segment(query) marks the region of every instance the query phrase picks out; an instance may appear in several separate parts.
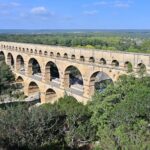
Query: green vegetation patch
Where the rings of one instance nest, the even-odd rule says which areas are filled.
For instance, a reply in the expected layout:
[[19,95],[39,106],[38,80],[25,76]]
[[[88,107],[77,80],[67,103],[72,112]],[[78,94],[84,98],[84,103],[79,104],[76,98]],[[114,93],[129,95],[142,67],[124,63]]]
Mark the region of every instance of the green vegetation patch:
[[54,45],[59,46],[76,47],[85,48],[96,49],[109,50],[116,51],[116,50],[129,52],[133,52],[150,53],[150,34],[145,33],[141,32],[90,32],[84,32],[82,33],[61,33],[41,34],[1,34],[0,37],[0,41],[8,41],[15,42],[32,43],[39,44]]

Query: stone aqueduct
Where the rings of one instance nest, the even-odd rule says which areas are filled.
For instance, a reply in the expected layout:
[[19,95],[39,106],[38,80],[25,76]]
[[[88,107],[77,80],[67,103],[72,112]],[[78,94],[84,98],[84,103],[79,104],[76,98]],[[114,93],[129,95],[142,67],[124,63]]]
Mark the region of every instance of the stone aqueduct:
[[[86,103],[93,94],[95,89],[96,76],[100,73],[102,73],[107,76],[107,77],[101,77],[105,79],[109,77],[115,82],[121,74],[127,74],[127,67],[129,63],[132,65],[133,71],[136,73],[140,68],[144,66],[146,70],[147,74],[150,74],[150,54],[132,53],[128,53],[116,51],[115,52],[109,51],[95,50],[75,48],[70,48],[64,47],[43,45],[31,44],[18,43],[10,42],[0,42],[0,55],[4,55],[6,63],[11,67],[16,76],[16,82],[22,82],[24,89],[24,93],[28,96],[33,94],[36,92],[40,92],[41,103],[53,102],[64,95],[66,93],[74,97],[81,102]],[[83,82],[81,87],[75,86],[77,87],[70,86],[70,72],[69,67],[73,67],[78,69],[82,76]],[[40,74],[33,74],[33,63],[39,64],[36,69],[39,70]],[[57,71],[55,79],[51,73],[51,65],[53,65]]]

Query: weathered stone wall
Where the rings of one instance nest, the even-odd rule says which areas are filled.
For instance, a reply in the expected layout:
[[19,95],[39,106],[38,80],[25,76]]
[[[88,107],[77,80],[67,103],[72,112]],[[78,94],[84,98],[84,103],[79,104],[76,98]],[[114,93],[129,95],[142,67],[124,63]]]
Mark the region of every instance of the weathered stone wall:
[[[32,44],[17,43],[9,42],[0,42],[0,51],[4,52],[6,63],[10,65],[10,53],[13,57],[14,61],[14,66],[13,70],[16,75],[16,79],[20,75],[24,81],[24,91],[26,95],[29,95],[29,84],[33,81],[38,85],[41,95],[41,99],[42,103],[47,102],[45,96],[46,98],[46,93],[47,89],[53,89],[57,94],[53,97],[51,102],[52,102],[63,96],[66,93],[75,97],[80,102],[86,103],[94,92],[94,84],[91,80],[92,75],[97,72],[103,72],[107,74],[115,82],[121,74],[127,74],[125,65],[128,61],[132,64],[134,72],[137,72],[140,63],[145,65],[147,74],[150,74],[150,54],[135,53],[117,52],[99,50],[87,49],[72,48],[55,46],[51,46]],[[83,94],[77,94],[70,91],[67,86],[68,74],[65,70],[70,66],[74,66],[79,69],[82,75],[83,81]],[[60,82],[58,86],[51,85],[51,81],[47,82],[47,77],[46,66],[49,61],[55,63],[59,71],[60,77]],[[30,62],[31,58],[36,59],[40,65],[42,76],[41,80],[34,79],[32,76]],[[25,73],[21,74],[18,69],[20,64],[19,63],[20,60],[19,55],[23,57],[25,68]],[[117,65],[113,64],[113,62],[117,62]],[[99,60],[104,60],[104,63]]]

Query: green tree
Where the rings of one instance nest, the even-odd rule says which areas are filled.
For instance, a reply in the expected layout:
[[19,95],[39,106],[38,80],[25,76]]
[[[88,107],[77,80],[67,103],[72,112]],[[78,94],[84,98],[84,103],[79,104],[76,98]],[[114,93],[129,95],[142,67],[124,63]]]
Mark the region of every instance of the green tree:
[[140,79],[137,79],[133,77],[122,76],[118,82],[113,85],[110,85],[102,94],[96,93],[94,97],[93,96],[93,101],[88,105],[92,113],[91,123],[97,128],[97,135],[99,138],[99,148],[106,150],[117,149],[140,149],[142,150],[149,149],[150,141],[149,119],[150,117],[150,100],[149,102],[150,96],[150,77],[144,77]]
[[4,61],[1,61],[0,64],[0,93],[8,88],[9,88],[10,83],[14,81],[15,79],[13,74],[9,66],[7,65],[6,64]]

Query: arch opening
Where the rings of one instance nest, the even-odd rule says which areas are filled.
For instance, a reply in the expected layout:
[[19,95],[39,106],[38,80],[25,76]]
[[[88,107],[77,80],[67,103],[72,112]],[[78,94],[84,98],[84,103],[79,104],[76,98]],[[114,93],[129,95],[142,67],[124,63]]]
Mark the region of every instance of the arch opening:
[[50,52],[50,56],[53,57],[54,55],[54,53],[52,52]]
[[44,55],[47,56],[48,52],[46,51],[44,51]]
[[60,74],[59,76],[59,71],[55,63],[54,63],[50,61],[50,63],[49,61],[46,65],[45,72],[45,80],[48,81],[52,81],[58,83],[59,82]]
[[42,55],[42,50],[39,50],[39,55]]
[[64,87],[68,89],[72,89],[71,90],[83,92],[83,78],[81,73],[77,67],[73,66],[70,66],[66,68],[65,72],[64,83]]
[[103,58],[100,59],[100,64],[102,65],[106,65],[106,60]]
[[95,58],[94,57],[90,57],[89,60],[90,63],[94,63],[95,62]]
[[29,51],[28,47],[26,50],[27,54]]
[[46,103],[47,102],[54,100],[55,100],[56,96],[57,96],[55,91],[52,89],[47,89],[45,99],[46,99]]
[[24,81],[22,77],[20,76],[18,76],[16,80],[17,89],[23,89],[24,85]]
[[41,68],[37,60],[33,58],[32,57],[29,61],[28,68],[29,75],[33,75],[33,76],[38,78],[39,79],[43,78],[42,77],[41,70]]
[[142,74],[146,72],[146,68],[145,64],[142,63],[138,64],[137,68],[138,66],[138,69],[137,69],[139,73],[143,73]]
[[30,49],[30,53],[33,53],[33,49]]
[[7,64],[12,68],[10,69],[14,69],[14,59],[11,53],[8,53],[7,60]]
[[68,54],[66,52],[64,55],[65,60],[66,59],[68,59]]
[[126,71],[128,72],[126,73],[129,73],[133,71],[133,67],[131,62],[127,61],[128,62],[125,62],[124,66]]
[[40,101],[40,90],[38,85],[34,82],[30,82],[28,89],[28,96],[32,96],[33,99],[36,100]]
[[111,64],[113,67],[119,67],[119,62],[117,60],[113,60]]
[[3,51],[0,51],[0,62],[4,62],[5,60],[5,56]]
[[59,52],[58,51],[57,56],[59,58],[61,56]]
[[76,56],[75,58],[75,55],[72,55],[71,58],[73,60],[75,60]]
[[19,73],[24,73],[25,71],[25,67],[24,63],[25,65],[23,57],[20,55],[18,55],[16,61],[16,67],[17,71],[21,72]]
[[18,83],[22,83],[24,81],[22,77],[20,75],[18,78],[17,76],[16,82]]
[[35,54],[37,54],[37,50],[35,48],[34,53]]
[[113,82],[111,78],[105,73],[100,71],[93,73],[90,78],[90,88],[89,92],[90,90],[90,95],[93,95],[95,91],[102,92],[107,88],[107,86]]
[[85,61],[85,57],[84,56],[80,56],[80,61],[84,61],[83,62]]

